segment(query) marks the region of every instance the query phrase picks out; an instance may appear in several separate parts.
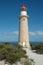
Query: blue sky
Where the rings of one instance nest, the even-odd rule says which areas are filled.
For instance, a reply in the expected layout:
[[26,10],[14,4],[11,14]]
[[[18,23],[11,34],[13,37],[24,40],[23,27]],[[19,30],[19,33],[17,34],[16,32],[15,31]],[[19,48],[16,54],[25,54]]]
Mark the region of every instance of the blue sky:
[[28,14],[29,16],[28,22],[29,34],[30,41],[43,41],[43,0],[0,0],[0,39],[1,43],[3,40],[4,42],[7,41],[18,41],[18,37],[19,25],[19,20],[20,8],[22,4],[26,5]]

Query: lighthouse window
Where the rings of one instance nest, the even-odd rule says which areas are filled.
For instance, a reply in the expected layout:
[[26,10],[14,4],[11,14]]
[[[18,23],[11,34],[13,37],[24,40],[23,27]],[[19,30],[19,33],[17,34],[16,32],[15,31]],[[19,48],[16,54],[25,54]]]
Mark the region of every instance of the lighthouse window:
[[25,18],[22,18],[21,21],[25,21]]
[[22,19],[25,20],[25,18]]

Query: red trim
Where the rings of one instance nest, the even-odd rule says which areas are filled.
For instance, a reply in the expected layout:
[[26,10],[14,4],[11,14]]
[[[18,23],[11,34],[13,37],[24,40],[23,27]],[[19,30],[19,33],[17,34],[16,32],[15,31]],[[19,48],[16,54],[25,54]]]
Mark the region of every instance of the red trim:
[[22,5],[21,8],[26,8],[26,6],[24,5]]

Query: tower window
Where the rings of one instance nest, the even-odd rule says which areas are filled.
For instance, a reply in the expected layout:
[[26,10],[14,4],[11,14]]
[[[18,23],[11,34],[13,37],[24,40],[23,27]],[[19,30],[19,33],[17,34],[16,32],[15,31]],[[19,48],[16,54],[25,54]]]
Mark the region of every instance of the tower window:
[[22,19],[25,21],[25,18]]

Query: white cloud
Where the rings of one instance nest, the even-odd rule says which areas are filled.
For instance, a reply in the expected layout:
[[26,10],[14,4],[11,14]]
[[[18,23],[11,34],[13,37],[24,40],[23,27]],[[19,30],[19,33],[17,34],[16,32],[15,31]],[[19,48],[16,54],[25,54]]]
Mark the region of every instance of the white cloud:
[[11,33],[14,34],[18,35],[20,33],[18,31],[15,31]]
[[37,31],[38,36],[39,35],[43,35],[43,31]]
[[30,32],[29,31],[30,35],[34,36],[39,35],[39,36],[43,36],[43,31],[37,31],[35,32]]
[[[28,33],[32,36],[35,36],[40,35],[38,36],[43,36],[43,31],[37,31],[35,32],[31,31]],[[14,31],[12,32],[5,32],[2,34],[7,35],[18,35],[20,33],[18,31]]]
[[30,35],[35,36],[36,36],[36,32],[29,32]]
[[18,35],[19,32],[18,31],[14,31],[12,32],[5,32],[2,34],[7,35]]

